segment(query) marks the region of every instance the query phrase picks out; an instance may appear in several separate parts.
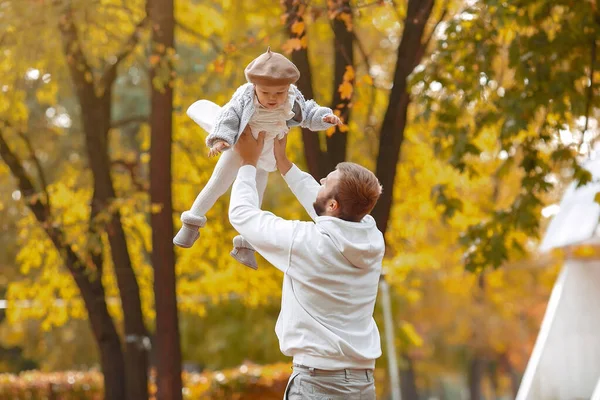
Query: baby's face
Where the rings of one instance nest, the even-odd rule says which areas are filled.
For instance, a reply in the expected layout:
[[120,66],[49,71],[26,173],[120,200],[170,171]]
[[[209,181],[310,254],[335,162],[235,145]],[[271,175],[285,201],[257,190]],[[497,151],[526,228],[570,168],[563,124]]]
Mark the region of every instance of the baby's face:
[[255,90],[259,103],[266,108],[270,109],[274,109],[282,105],[287,99],[288,95],[289,85],[279,86],[269,86],[255,85]]

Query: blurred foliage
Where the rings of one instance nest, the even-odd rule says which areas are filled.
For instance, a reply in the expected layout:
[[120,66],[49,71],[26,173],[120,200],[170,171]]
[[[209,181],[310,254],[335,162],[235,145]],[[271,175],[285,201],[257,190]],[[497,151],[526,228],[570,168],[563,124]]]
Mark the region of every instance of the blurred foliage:
[[[288,362],[268,365],[243,364],[236,368],[219,371],[209,371],[201,373],[183,372],[183,399],[188,400],[196,399],[217,400],[279,400],[287,384],[288,379],[291,373],[291,366]],[[21,400],[39,400],[51,398],[59,398],[65,400],[99,400],[103,398],[103,383],[102,376],[98,371],[81,372],[71,371],[51,373],[43,373],[36,371],[28,371],[17,375],[5,374],[0,374],[0,399]],[[383,394],[384,386],[382,382],[382,370],[377,370],[375,376],[379,395]],[[156,391],[153,373],[149,388],[151,395],[150,399],[154,400]]]
[[[590,180],[580,162],[591,155],[597,135],[597,10],[593,1],[529,0],[519,5],[493,0],[436,2],[426,33],[432,36],[421,64],[416,66],[410,78],[411,103],[393,196],[394,200],[386,240],[388,247],[384,270],[392,287],[397,346],[403,357],[414,361],[419,387],[434,390],[444,375],[465,372],[474,356],[486,359],[501,376],[518,375],[527,360],[561,258],[529,258],[547,221],[540,213],[545,206],[557,202],[567,182]],[[184,114],[187,107],[201,97],[223,105],[244,80],[243,67],[268,46],[281,51],[307,46],[316,101],[327,106],[335,89],[352,98],[352,118],[348,123],[348,159],[375,169],[378,137],[393,79],[395,54],[404,26],[405,2],[353,2],[352,28],[360,55],[340,88],[332,88],[333,35],[326,1],[311,2],[304,25],[293,28],[307,33],[304,42],[289,41],[280,22],[284,10],[278,2],[262,0],[191,1],[176,1],[176,51],[168,55],[176,64],[173,161],[174,221],[178,228],[180,212],[188,208],[211,174],[216,160],[206,158],[205,133]],[[102,244],[108,253],[105,235],[98,244],[87,232],[93,184],[84,147],[81,112],[68,72],[58,29],[57,1],[0,1],[0,130],[39,187],[45,180],[55,220],[78,251]],[[230,367],[249,360],[268,363],[282,360],[273,331],[280,295],[282,275],[263,261],[256,273],[236,263],[228,255],[234,233],[227,220],[228,195],[213,206],[199,242],[191,249],[177,249],[178,290],[184,361],[212,369]],[[87,316],[77,289],[53,245],[26,206],[30,198],[24,198],[5,164],[0,162],[0,293],[6,293],[8,309],[0,331],[0,344],[19,347],[44,370],[96,365],[97,359],[85,321]],[[154,323],[149,215],[152,209],[148,196],[149,126],[148,65],[161,61],[150,58],[149,32],[145,30],[132,54],[121,62],[112,98],[112,128],[109,135],[111,172],[118,193],[112,207],[120,211],[141,293],[145,318]],[[72,1],[93,72],[88,78],[99,83],[102,70],[113,62],[145,10],[143,0]],[[285,218],[308,219],[276,172],[271,175],[263,207]],[[113,266],[107,254],[103,279],[112,316],[122,318]],[[290,158],[305,168],[300,131],[292,130],[288,142]],[[380,308],[375,316],[383,332]],[[385,352],[378,366],[387,365]],[[326,133],[319,134],[324,148]]]

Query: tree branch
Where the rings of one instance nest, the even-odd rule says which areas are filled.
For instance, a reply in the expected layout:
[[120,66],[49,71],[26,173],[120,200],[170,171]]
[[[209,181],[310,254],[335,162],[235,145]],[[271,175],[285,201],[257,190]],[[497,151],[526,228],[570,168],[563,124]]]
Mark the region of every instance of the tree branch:
[[408,0],[407,14],[400,44],[398,48],[392,89],[389,96],[388,105],[380,131],[379,149],[376,166],[376,175],[385,189],[374,209],[372,215],[376,221],[379,228],[384,234],[387,230],[393,198],[393,189],[402,146],[408,117],[407,111],[411,101],[407,79],[414,69],[421,45],[426,24],[433,8],[434,0],[425,1],[417,0]]
[[186,25],[180,21],[176,19],[175,25],[184,32],[198,39],[208,42],[216,53],[220,53],[224,51],[220,46],[218,42],[212,37],[208,37],[201,34],[196,31],[192,28]]
[[148,117],[146,116],[135,116],[131,117],[116,121],[111,122],[111,128],[115,129],[127,125],[134,123],[147,123],[148,121]]
[[27,173],[21,161],[18,157],[9,147],[1,131],[0,134],[0,156],[9,168],[13,176],[17,179],[19,188],[25,198],[30,198],[34,201],[29,202],[29,206],[40,221],[46,222],[49,218],[49,210],[47,204],[42,203],[36,195],[38,193],[31,179]]
[[[64,51],[70,71],[73,77],[75,82],[80,83],[87,82],[87,84],[93,86],[92,80],[93,76],[92,70],[83,51],[81,43],[79,39],[77,29],[73,20],[73,11],[69,5],[60,17],[59,24],[59,29],[62,35]],[[81,96],[84,89],[81,85],[76,85],[77,92]]]
[[[355,31],[352,31],[353,39],[356,44],[359,51],[363,59],[367,69],[367,74],[373,79],[371,75],[371,65],[369,57],[362,43],[358,37]],[[366,127],[374,128],[370,122],[375,108],[376,88],[374,82],[371,86],[371,90],[366,119]]]
[[[52,218],[48,204],[44,204],[37,195],[37,192],[31,179],[25,170],[21,161],[17,155],[11,150],[6,141],[2,132],[0,130],[0,157],[10,169],[12,175],[17,180],[19,189],[23,194],[27,205],[44,229],[56,248],[60,253],[63,260],[82,290],[82,295],[85,288],[80,285],[84,285],[87,280],[84,275],[83,270],[86,264],[76,253],[70,244],[66,242],[64,231],[52,222]],[[101,265],[94,265],[97,271],[101,271]]]
[[426,40],[422,44],[420,48],[416,58],[414,67],[416,67],[421,61],[424,55],[426,50],[430,43],[436,31],[439,26],[444,20],[448,13],[448,1],[445,2],[444,8],[440,17],[434,26],[430,34]]
[[126,161],[127,160],[118,159],[112,161],[112,165],[122,167],[129,172],[130,177],[133,184],[138,191],[144,192],[148,190],[149,186],[147,183],[140,180],[138,175],[139,167],[138,163]]
[[[22,132],[18,131],[17,133],[25,143],[31,155],[31,158],[35,165],[41,184],[42,188],[41,188],[45,195],[46,199],[46,203],[47,211],[50,216],[51,212],[51,203],[50,196],[47,190],[47,181],[39,160],[35,154],[35,151],[28,137]],[[6,126],[7,125],[5,121]]]
[[124,47],[122,51],[116,56],[116,60],[112,63],[108,62],[108,64],[111,64],[104,73],[101,81],[104,88],[109,87],[112,83],[116,77],[117,69],[119,65],[127,56],[131,54],[138,43],[140,38],[140,33],[147,24],[149,20],[148,16],[146,16],[135,26],[134,30],[126,42]]

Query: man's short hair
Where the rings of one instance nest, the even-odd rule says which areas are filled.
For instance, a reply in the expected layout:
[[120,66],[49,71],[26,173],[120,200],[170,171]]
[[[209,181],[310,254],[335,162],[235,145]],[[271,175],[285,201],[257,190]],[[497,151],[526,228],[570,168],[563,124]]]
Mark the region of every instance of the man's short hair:
[[354,163],[348,162],[342,162],[337,165],[335,169],[339,171],[339,181],[334,196],[339,205],[340,209],[339,218],[350,221],[358,222],[373,209],[382,192],[382,187],[374,173],[366,168]]

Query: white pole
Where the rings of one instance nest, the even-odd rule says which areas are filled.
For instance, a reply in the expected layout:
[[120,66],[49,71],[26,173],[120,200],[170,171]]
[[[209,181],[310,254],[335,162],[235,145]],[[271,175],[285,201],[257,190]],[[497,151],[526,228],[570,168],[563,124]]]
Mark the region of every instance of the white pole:
[[380,280],[380,286],[382,298],[382,302],[384,317],[384,322],[387,352],[388,354],[389,371],[392,393],[391,400],[401,400],[401,395],[399,377],[398,365],[395,346],[394,337],[393,320],[392,316],[389,286],[382,273]]

